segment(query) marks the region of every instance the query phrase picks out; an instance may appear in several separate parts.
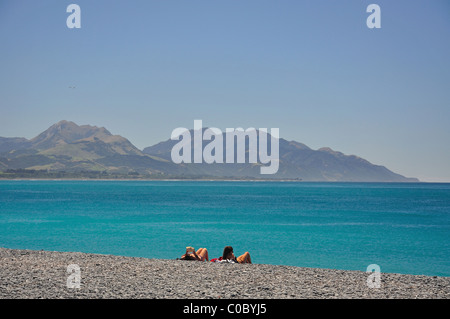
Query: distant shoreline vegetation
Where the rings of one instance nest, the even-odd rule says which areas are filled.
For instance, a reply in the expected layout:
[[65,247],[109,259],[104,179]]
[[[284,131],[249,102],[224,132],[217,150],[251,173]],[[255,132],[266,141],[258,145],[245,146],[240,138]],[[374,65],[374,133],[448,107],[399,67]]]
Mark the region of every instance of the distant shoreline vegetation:
[[264,178],[246,177],[233,177],[201,176],[154,174],[141,174],[137,172],[119,173],[115,173],[104,171],[53,171],[45,170],[23,169],[8,169],[4,171],[0,171],[0,180],[27,179],[82,179],[103,180],[107,179],[116,180],[114,179],[123,180],[219,180],[241,180],[278,181],[303,181],[297,178],[289,179]]
[[[143,174],[133,171],[126,173],[121,172],[95,171],[72,171],[36,169],[8,169],[0,172],[0,181],[5,180],[112,180],[121,180],[125,181],[129,180],[156,181],[208,181],[249,181],[272,182],[303,182],[308,183],[312,182],[323,183],[381,183],[375,181],[371,182],[353,181],[325,181],[303,180],[299,178],[257,178],[249,176],[239,177],[230,176],[226,177],[205,175],[179,175],[157,174]],[[380,182],[383,183],[427,183],[422,181],[403,181],[401,182]]]

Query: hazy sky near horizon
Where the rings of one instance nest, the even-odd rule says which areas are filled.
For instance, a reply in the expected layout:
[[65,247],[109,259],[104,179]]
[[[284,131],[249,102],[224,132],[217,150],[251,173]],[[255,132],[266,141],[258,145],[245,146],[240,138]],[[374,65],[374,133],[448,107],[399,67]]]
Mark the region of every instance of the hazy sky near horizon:
[[[32,138],[60,120],[106,127],[112,133],[124,136],[140,149],[170,138],[171,131],[178,127],[192,128],[195,119],[202,119],[204,126],[221,128],[279,128],[281,137],[303,143],[314,149],[328,147],[346,154],[354,154],[403,175],[427,181],[450,181],[450,2],[446,0],[421,1],[391,0],[308,1],[294,0],[147,0],[143,1],[31,0],[0,0],[0,136]],[[68,29],[66,7],[72,2],[81,6],[81,29]],[[381,29],[368,29],[366,7],[373,2],[381,7]]]

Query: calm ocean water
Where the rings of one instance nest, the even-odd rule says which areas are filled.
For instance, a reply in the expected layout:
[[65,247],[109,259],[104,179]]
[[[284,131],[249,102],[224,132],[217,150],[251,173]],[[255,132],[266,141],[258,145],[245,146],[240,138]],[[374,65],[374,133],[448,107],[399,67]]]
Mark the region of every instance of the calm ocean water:
[[378,264],[383,272],[450,276],[450,184],[330,183],[276,182],[130,181],[0,181],[0,246],[9,248],[38,249],[61,251],[75,251],[155,258],[175,259],[183,254],[186,246],[205,247],[209,250],[210,258],[219,257],[225,245],[233,245],[236,256],[249,250],[253,262],[262,263],[365,271],[369,264]]

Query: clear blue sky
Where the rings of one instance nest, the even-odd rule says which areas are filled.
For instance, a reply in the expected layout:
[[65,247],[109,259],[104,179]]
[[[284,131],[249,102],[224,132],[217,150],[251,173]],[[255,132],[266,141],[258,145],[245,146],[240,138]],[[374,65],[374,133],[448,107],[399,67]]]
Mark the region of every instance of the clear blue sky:
[[[0,136],[31,138],[62,119],[104,127],[127,138],[140,149],[168,138],[175,127],[193,127],[193,119],[203,119],[203,125],[222,129],[239,127],[280,128],[280,137],[301,142],[315,149],[326,146],[347,154],[354,154],[406,176],[428,181],[450,181],[450,2],[446,0],[421,1],[389,0],[308,1],[294,0],[148,0],[143,1],[59,0],[0,0]],[[71,2],[81,6],[81,29],[68,29],[66,8]],[[381,7],[381,29],[368,29],[366,7],[374,2]]]

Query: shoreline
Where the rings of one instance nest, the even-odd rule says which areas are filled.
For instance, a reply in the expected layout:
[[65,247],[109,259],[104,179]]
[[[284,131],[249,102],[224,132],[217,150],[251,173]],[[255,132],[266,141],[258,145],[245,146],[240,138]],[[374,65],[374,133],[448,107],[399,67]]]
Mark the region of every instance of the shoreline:
[[429,182],[425,181],[403,182],[398,182],[394,181],[390,182],[366,181],[316,181],[281,179],[174,179],[128,179],[114,178],[106,179],[84,178],[1,178],[0,176],[0,181],[180,181],[193,182],[197,181],[204,182],[214,182],[218,181],[231,182],[282,182],[305,183],[329,183],[331,184],[336,183],[359,184],[428,184],[450,184],[450,182]]
[[[381,288],[369,288],[367,282],[369,274],[361,271],[355,271],[260,264],[223,264],[219,263],[131,257],[74,252],[58,252],[0,248],[0,299],[30,299],[40,298],[51,299],[60,298],[67,299],[130,298],[159,299],[323,299],[415,299],[450,299],[450,277],[446,277],[381,273]],[[79,265],[80,288],[67,288],[67,282],[71,273],[67,271],[67,267],[72,264]]]
[[[255,180],[247,179],[249,180],[239,179],[235,180],[231,179],[111,179],[98,179],[68,178],[66,179],[62,178],[58,179],[46,178],[24,178],[4,179],[0,178],[0,181],[16,181],[14,180],[21,181],[191,181],[215,181],[238,182],[304,182],[306,181],[294,180],[276,180],[272,179],[262,180]],[[323,182],[317,181],[318,184]],[[315,183],[313,180],[311,183]],[[334,183],[333,181],[329,183]]]

